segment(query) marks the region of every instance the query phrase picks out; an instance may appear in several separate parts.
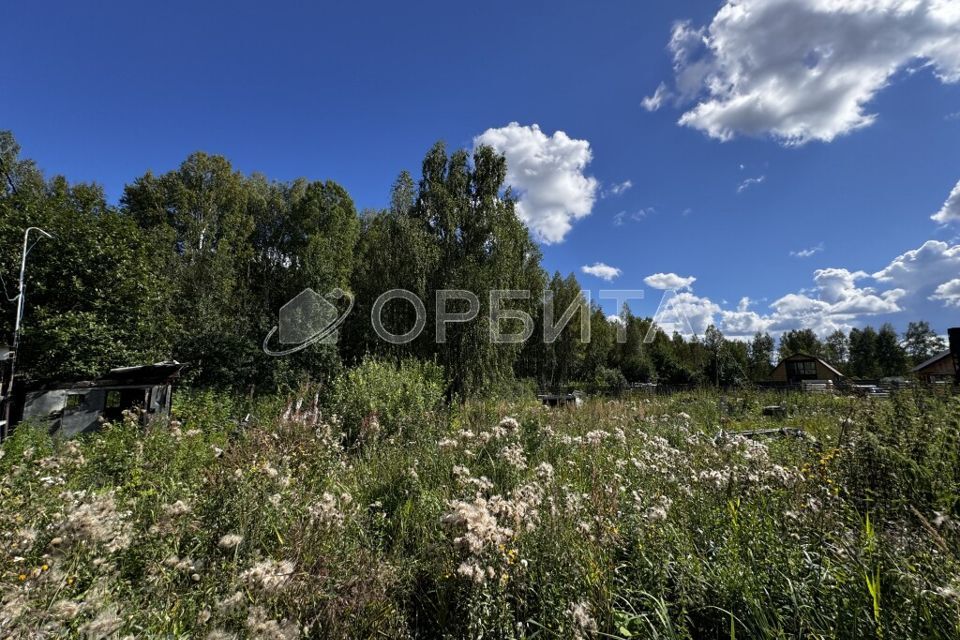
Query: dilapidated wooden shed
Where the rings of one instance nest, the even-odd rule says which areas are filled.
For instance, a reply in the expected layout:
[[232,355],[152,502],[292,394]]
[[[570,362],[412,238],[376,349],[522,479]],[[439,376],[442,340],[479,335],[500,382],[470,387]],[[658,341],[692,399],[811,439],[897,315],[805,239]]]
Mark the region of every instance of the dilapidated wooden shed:
[[51,432],[68,438],[97,428],[102,422],[120,420],[125,410],[139,410],[142,422],[146,422],[159,415],[168,415],[171,404],[173,385],[184,365],[174,360],[154,364],[117,368],[96,379],[84,381],[53,381],[25,388],[19,415],[21,421],[31,420],[49,423]]

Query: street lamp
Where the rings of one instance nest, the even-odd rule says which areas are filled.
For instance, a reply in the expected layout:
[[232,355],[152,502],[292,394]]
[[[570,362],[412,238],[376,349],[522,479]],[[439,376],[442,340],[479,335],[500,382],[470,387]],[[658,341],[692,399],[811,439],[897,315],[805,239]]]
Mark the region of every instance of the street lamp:
[[9,378],[4,396],[5,402],[5,418],[1,436],[6,437],[11,415],[10,409],[13,399],[13,391],[15,371],[19,345],[21,324],[24,312],[26,287],[25,276],[27,256],[39,238],[28,248],[29,235],[32,231],[36,231],[45,236],[52,239],[53,235],[37,227],[28,227],[24,233],[19,280],[16,316],[15,320],[13,341],[10,358]]

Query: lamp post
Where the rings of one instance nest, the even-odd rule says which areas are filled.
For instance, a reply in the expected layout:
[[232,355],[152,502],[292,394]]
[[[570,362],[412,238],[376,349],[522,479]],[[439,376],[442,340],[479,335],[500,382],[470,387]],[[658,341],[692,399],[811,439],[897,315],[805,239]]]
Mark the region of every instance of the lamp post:
[[6,437],[11,417],[11,407],[13,399],[14,378],[19,347],[21,325],[24,312],[26,288],[25,278],[27,257],[33,245],[28,246],[30,231],[36,231],[45,236],[52,239],[53,235],[37,227],[28,227],[24,232],[17,300],[17,307],[15,320],[13,342],[10,357],[10,363],[9,378],[4,395],[5,405],[3,431],[0,436]]

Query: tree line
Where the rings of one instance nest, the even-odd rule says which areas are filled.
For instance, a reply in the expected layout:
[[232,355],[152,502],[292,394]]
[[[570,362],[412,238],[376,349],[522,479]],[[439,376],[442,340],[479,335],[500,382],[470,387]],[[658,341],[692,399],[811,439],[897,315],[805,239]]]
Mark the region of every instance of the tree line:
[[[148,171],[127,184],[117,206],[109,203],[101,186],[46,177],[33,161],[23,157],[11,132],[0,132],[0,272],[6,292],[0,303],[4,340],[11,339],[22,233],[27,226],[38,226],[56,235],[35,244],[29,257],[27,310],[17,367],[24,377],[36,380],[91,377],[114,367],[173,358],[189,364],[187,378],[192,384],[268,392],[307,380],[324,381],[367,356],[396,361],[411,357],[436,362],[446,371],[448,396],[466,395],[528,379],[541,389],[561,389],[573,385],[598,390],[620,389],[629,382],[716,383],[766,379],[775,355],[773,338],[760,333],[750,342],[728,340],[713,326],[702,337],[688,340],[656,330],[652,344],[642,344],[653,322],[624,310],[614,323],[595,305],[586,308],[592,340],[580,343],[580,319],[575,317],[552,343],[543,343],[544,293],[552,295],[558,317],[573,301],[586,305],[577,277],[544,272],[540,251],[516,213],[516,198],[506,184],[506,160],[488,147],[450,152],[438,142],[423,159],[419,180],[401,171],[391,191],[388,208],[358,212],[348,192],[334,181],[276,181],[258,173],[243,175],[225,157],[194,152],[177,169],[158,175]],[[920,323],[901,341],[891,327],[858,329],[820,341],[811,330],[788,332],[781,339],[779,355],[802,351],[825,357],[855,376],[870,377],[903,373],[909,364],[941,347],[927,325]],[[435,317],[436,291],[455,288],[477,292],[480,308],[474,321],[448,324],[446,342],[437,344],[431,329],[405,345],[389,344],[374,334],[369,317],[374,302],[386,289],[407,289],[424,301],[429,319]],[[268,357],[260,347],[282,305],[308,287],[322,293],[338,287],[353,294],[356,306],[341,329],[336,345],[317,344],[284,358]],[[533,338],[519,344],[495,344],[489,340],[489,301],[485,292],[495,289],[530,290],[530,298],[510,301],[510,307],[527,312],[534,321]],[[382,311],[386,328],[404,334],[414,322],[411,305],[391,304]],[[501,320],[503,332],[517,331],[519,320]],[[447,304],[447,310],[463,309],[456,300]]]

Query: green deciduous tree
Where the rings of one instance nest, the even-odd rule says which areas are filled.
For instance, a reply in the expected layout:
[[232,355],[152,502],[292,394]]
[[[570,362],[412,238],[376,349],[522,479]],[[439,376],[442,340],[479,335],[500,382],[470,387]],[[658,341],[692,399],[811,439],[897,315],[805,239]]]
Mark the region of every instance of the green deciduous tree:
[[877,334],[876,353],[878,367],[882,376],[901,376],[906,372],[908,359],[906,352],[900,343],[898,334],[891,324],[885,323]]
[[764,381],[768,379],[772,370],[772,361],[774,349],[774,339],[767,333],[762,333],[758,331],[754,336],[749,347],[749,369],[751,377],[754,381]]
[[[108,206],[101,187],[83,184],[72,185],[60,176],[47,181],[31,162],[19,159],[19,147],[8,132],[0,134],[0,175],[5,188],[0,188],[0,236],[4,245],[0,255],[0,272],[12,297],[19,268],[23,230],[29,226],[39,226],[56,236],[34,243],[28,262],[26,308],[19,362],[19,372],[31,378],[91,377],[117,366],[154,361],[169,355],[171,291],[164,270],[166,257],[155,236]],[[11,334],[15,303],[4,298],[0,303],[6,334]]]
[[822,355],[822,345],[815,332],[811,329],[796,329],[785,332],[781,336],[780,341],[779,356],[781,360],[792,355],[799,353],[804,353],[809,355],[818,356]]
[[846,334],[842,330],[838,329],[827,337],[824,343],[824,357],[832,364],[842,370],[846,368],[847,362],[849,355],[849,341]]
[[938,353],[946,349],[946,344],[942,337],[938,336],[926,321],[910,322],[904,336],[904,347],[913,365],[918,365]]
[[[472,156],[462,149],[448,156],[444,144],[438,143],[426,154],[415,196],[412,177],[402,173],[393,187],[390,210],[367,217],[359,247],[362,258],[354,279],[361,308],[369,309],[378,295],[390,288],[404,288],[418,295],[425,305],[428,319],[436,318],[438,291],[458,289],[475,293],[479,309],[473,321],[446,323],[443,342],[434,341],[434,326],[428,326],[420,339],[409,348],[424,358],[434,358],[445,367],[448,378],[448,395],[468,394],[511,377],[521,346],[513,344],[494,344],[490,339],[490,291],[497,289],[529,289],[532,297],[525,301],[514,301],[508,306],[532,313],[543,285],[540,254],[524,225],[515,214],[515,200],[505,184],[506,160],[486,146],[476,149]],[[383,318],[391,330],[401,334],[413,327],[409,305],[397,302]],[[369,332],[353,326],[351,353],[393,349],[378,345]],[[466,312],[466,303],[460,299],[445,302],[446,312]],[[500,329],[508,333],[514,329],[506,325]]]
[[876,330],[868,326],[863,329],[852,328],[849,335],[849,373],[855,377],[872,379],[881,376],[880,368],[877,363],[877,344],[878,336]]
[[176,358],[190,363],[197,380],[208,383],[230,383],[237,359],[247,360],[245,368],[250,369],[249,357],[245,358],[246,340],[241,303],[247,292],[242,289],[242,274],[252,252],[250,237],[255,223],[248,207],[249,193],[245,179],[223,157],[194,152],[177,169],[160,176],[148,172],[126,188],[121,201],[124,213],[139,223],[141,227],[166,243],[169,257],[166,275],[175,289],[170,303],[177,322],[173,348]]

